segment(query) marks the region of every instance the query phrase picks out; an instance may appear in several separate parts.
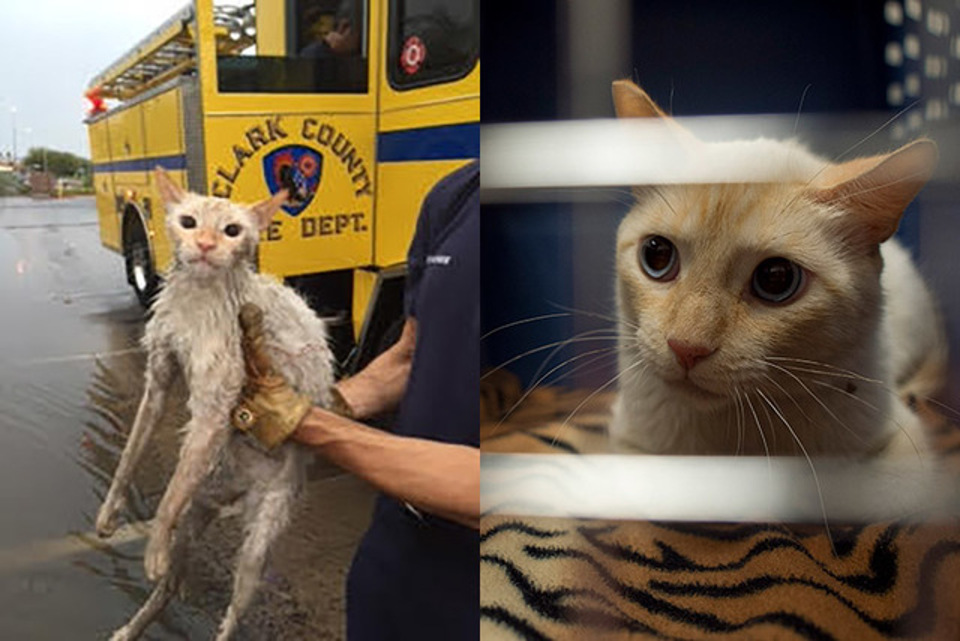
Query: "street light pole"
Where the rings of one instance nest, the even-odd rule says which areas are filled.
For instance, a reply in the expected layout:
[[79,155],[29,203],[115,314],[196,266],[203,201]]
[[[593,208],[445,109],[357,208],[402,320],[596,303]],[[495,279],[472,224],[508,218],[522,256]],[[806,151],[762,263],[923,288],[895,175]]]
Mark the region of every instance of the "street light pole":
[[17,110],[16,106],[11,106],[10,109],[12,121],[12,137],[13,159],[13,164],[16,165],[17,161],[17,145],[16,116]]

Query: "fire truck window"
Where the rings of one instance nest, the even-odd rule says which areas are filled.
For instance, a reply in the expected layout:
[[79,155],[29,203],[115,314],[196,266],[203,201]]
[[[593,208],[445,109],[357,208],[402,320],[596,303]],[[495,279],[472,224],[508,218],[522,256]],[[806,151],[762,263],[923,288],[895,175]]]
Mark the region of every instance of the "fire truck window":
[[[366,93],[368,89],[368,57],[367,0],[288,0],[286,6],[286,33],[282,42],[263,42],[258,50],[254,31],[254,46],[241,51],[230,43],[237,43],[237,20],[222,27],[223,15],[232,15],[218,3],[215,12],[218,30],[218,88],[223,93]],[[252,16],[255,7],[251,5],[242,9]],[[255,25],[255,17],[248,22]]]
[[475,66],[479,58],[479,0],[392,0],[390,4],[390,35],[387,65],[389,82],[395,89],[407,89],[454,80],[467,75]]

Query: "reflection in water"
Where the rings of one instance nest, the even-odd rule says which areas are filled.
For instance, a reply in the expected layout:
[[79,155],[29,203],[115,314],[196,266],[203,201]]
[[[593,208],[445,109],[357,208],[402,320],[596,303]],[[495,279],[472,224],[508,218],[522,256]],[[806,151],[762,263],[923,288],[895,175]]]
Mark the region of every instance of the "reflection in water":
[[[100,503],[108,489],[134,419],[140,399],[146,358],[143,352],[112,360],[110,365],[97,358],[87,391],[87,406],[91,416],[85,421],[78,463],[90,476],[93,491]],[[170,402],[153,439],[136,470],[126,498],[127,505],[122,519],[128,523],[144,522],[151,518],[175,463],[177,426],[182,425],[186,418],[183,408],[186,394],[181,381],[170,392]],[[152,585],[142,574],[142,539],[137,546],[126,546],[122,549],[95,536],[85,535],[83,540],[99,553],[74,560],[74,566],[104,580],[129,598],[131,615],[141,606],[152,590]],[[154,624],[179,638],[190,639],[189,626],[177,616],[178,607],[172,604],[157,619]],[[117,627],[126,621],[117,621]]]

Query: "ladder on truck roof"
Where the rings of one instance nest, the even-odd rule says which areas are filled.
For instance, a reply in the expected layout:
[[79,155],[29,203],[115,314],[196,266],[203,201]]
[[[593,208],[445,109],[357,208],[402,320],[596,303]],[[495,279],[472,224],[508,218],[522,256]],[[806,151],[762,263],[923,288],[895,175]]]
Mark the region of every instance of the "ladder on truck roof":
[[[196,61],[196,30],[194,6],[192,2],[180,10],[89,82],[88,91],[97,93],[100,97],[127,100],[195,67]],[[217,55],[236,55],[255,43],[253,4],[242,6],[214,6],[214,19]]]

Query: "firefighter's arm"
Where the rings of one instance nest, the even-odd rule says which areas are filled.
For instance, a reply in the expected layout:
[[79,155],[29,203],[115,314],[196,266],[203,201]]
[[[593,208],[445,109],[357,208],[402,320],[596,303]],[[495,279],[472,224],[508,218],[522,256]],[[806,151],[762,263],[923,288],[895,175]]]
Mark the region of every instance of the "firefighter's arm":
[[[382,491],[428,512],[474,528],[479,528],[479,450],[471,447],[387,434],[324,409],[309,406],[309,400],[293,391],[273,369],[263,348],[262,331],[262,314],[252,306],[245,306],[240,317],[248,379],[243,397],[231,415],[234,426],[252,434],[268,447],[273,447],[291,436],[345,469],[366,480]],[[398,402],[406,387],[415,339],[416,323],[411,319],[406,322],[401,339],[342,388],[341,394],[358,416],[389,406],[387,401]]]
[[336,386],[337,391],[349,409],[348,416],[361,420],[377,416],[396,408],[404,394],[409,377],[416,340],[417,327],[415,319],[407,317],[400,337],[394,345],[383,352],[366,367],[354,376],[340,381]]
[[410,437],[401,437],[372,428],[314,406],[304,417],[292,435],[293,439],[311,447],[314,451],[370,483],[386,494],[407,502],[428,513],[440,516],[473,528],[479,528],[480,452],[477,448]]

